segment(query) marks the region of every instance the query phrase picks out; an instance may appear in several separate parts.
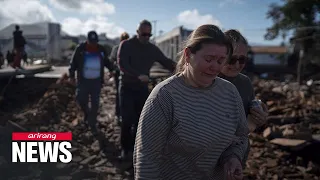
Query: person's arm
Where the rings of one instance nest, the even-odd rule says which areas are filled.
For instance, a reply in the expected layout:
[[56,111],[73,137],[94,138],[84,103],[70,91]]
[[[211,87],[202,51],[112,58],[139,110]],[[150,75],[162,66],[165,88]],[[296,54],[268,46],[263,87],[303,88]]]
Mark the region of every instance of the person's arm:
[[77,61],[79,56],[80,50],[80,45],[78,45],[75,49],[72,56],[69,67],[69,76],[71,79],[75,79],[75,71],[76,71],[78,67],[77,64],[78,64]]
[[166,142],[167,137],[170,129],[170,125],[172,118],[172,100],[170,95],[168,92],[160,90],[158,93],[153,96],[153,92],[146,101],[140,116],[136,137],[134,154],[133,158],[134,174],[134,180],[157,180],[162,179],[162,176],[159,168],[160,168],[163,159],[162,155]]
[[176,66],[176,62],[166,57],[160,49],[156,46],[155,45],[155,49],[156,59],[155,60],[161,64],[163,66],[172,72],[175,70]]
[[140,75],[135,69],[131,67],[130,60],[130,55],[131,51],[129,42],[127,41],[122,41],[124,42],[120,43],[118,51],[118,63],[120,70],[121,71],[129,75],[137,77]]
[[114,70],[114,66],[113,65],[110,61],[107,55],[105,48],[102,46],[100,46],[101,51],[100,49],[101,53],[102,51],[102,56],[104,64],[104,66],[110,71],[108,72],[112,72]]
[[234,90],[235,98],[237,106],[237,110],[238,124],[237,129],[235,133],[235,138],[231,145],[224,151],[220,158],[221,165],[222,164],[223,164],[229,160],[231,158],[236,157],[241,163],[246,151],[248,146],[248,136],[249,132],[248,125],[243,105],[241,97],[239,93],[235,87],[234,86]]
[[[268,114],[268,110],[267,106],[263,101],[261,105],[262,109],[262,110],[258,108],[250,108],[249,106],[249,110],[248,119],[250,132],[252,132],[258,128],[266,123]],[[248,85],[250,88],[250,94],[251,94],[249,99],[251,100],[251,101],[255,99],[255,95],[254,88],[250,79],[248,77]],[[253,122],[254,124],[254,125],[252,124]]]
[[110,61],[113,63],[117,61],[117,58],[118,46],[114,46],[112,49],[112,50],[109,57]]
[[255,99],[255,93],[254,88],[252,84],[252,82],[247,76],[248,80],[248,87],[250,87],[250,93],[251,91],[250,96],[250,98],[249,98],[251,101]]

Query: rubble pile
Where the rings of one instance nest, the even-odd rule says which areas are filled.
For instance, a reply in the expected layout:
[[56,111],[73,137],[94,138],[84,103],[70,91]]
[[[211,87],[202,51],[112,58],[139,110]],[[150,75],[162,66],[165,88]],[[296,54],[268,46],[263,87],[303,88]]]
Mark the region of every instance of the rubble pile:
[[253,83],[257,97],[263,100],[267,104],[269,111],[268,123],[264,126],[260,128],[254,133],[250,134],[251,149],[247,165],[246,173],[248,179],[302,179],[320,179],[320,129],[320,82],[310,82],[300,86],[295,83],[282,83],[275,81],[260,80]]
[[[64,76],[55,83],[54,83],[47,88],[47,91],[35,105],[29,109],[21,113],[13,115],[10,119],[10,124],[17,123],[21,127],[20,130],[25,131],[29,131],[36,130],[42,125],[46,125],[54,123],[59,123],[61,119],[61,114],[66,110],[67,106],[74,96],[75,92],[75,86],[70,83],[66,74]],[[19,128],[18,126],[15,128]],[[15,129],[18,130],[20,129]]]
[[[56,179],[66,180],[71,179],[75,180],[90,179],[101,179],[105,180],[112,179],[130,179],[133,170],[131,161],[120,162],[118,158],[119,153],[120,129],[114,117],[114,112],[115,90],[114,83],[110,82],[105,85],[102,90],[100,111],[98,119],[98,126],[101,131],[98,136],[94,136],[82,122],[83,115],[75,101],[75,86],[69,83],[66,75],[48,88],[48,90],[33,108],[25,112],[16,114],[9,118],[5,127],[1,127],[1,134],[3,138],[0,139],[0,168],[1,174],[4,179],[43,179],[47,180]],[[30,163],[24,164],[15,164],[11,163],[11,132],[16,131],[62,132],[71,131],[73,136],[71,153],[73,154],[73,159],[71,163],[65,164],[61,163],[35,164]]]
[[[120,146],[120,128],[114,114],[115,92],[114,83],[106,78],[106,82],[101,92],[98,126],[101,131],[98,136],[94,136],[82,122],[83,115],[75,101],[75,86],[67,81],[68,77],[64,76],[55,83],[49,86],[40,100],[28,109],[14,114],[0,117],[0,119],[6,119],[5,127],[0,125],[0,165],[1,179],[27,179],[64,180],[99,179],[103,180],[116,179],[132,179],[133,168],[131,161],[120,161],[118,158]],[[319,179],[320,171],[320,137],[320,84],[316,82],[309,82],[305,85],[299,86],[293,83],[283,83],[275,81],[260,80],[253,83],[258,98],[262,99],[268,105],[269,113],[268,123],[250,135],[251,150],[245,171],[246,179],[254,180],[277,179]],[[73,161],[67,164],[57,163],[40,164],[36,163],[16,164],[11,163],[11,133],[14,131],[64,132],[71,131],[73,136],[71,151],[73,155]],[[155,83],[151,83],[151,89]]]

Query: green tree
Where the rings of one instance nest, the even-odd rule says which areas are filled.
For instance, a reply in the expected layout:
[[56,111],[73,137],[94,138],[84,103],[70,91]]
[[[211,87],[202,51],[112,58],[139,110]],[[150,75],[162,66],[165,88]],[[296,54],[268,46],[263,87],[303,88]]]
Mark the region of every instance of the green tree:
[[[265,35],[265,40],[272,40],[280,36],[286,36],[289,31],[293,31],[295,38],[309,37],[314,35],[317,30],[316,26],[320,26],[320,20],[319,22],[320,12],[320,0],[282,0],[283,3],[280,5],[276,3],[271,4],[267,13],[267,18],[272,19],[273,23],[271,27],[267,29],[267,33]],[[305,38],[303,45],[304,50],[308,51],[313,41],[313,38]]]
[[[286,37],[288,33],[293,32],[293,36],[294,42],[300,44],[306,55],[315,53],[315,48],[316,38],[320,38],[318,37],[320,30],[320,0],[282,0],[282,4],[273,3],[271,4],[267,13],[267,19],[271,19],[273,21],[273,25],[267,29],[267,33],[265,35],[265,40],[272,40],[280,36]],[[309,64],[312,58],[308,58],[304,60],[303,64]],[[298,75],[300,78],[300,71],[302,65],[299,65],[303,62],[299,62],[298,69]]]

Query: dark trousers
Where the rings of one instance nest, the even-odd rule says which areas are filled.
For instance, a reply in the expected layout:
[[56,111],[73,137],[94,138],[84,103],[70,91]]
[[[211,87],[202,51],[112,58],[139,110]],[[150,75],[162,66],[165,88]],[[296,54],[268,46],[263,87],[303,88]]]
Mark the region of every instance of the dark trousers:
[[[97,122],[97,118],[99,106],[100,96],[102,84],[100,79],[88,80],[90,79],[83,79],[77,84],[76,98],[83,112],[84,112],[85,118],[84,120],[88,123],[90,127],[95,128],[96,122]],[[90,98],[91,105],[89,108],[89,99]]]
[[23,56],[24,50],[24,48],[22,47],[17,47],[16,49],[15,47],[14,60],[12,66],[14,68],[19,67],[17,68],[21,68],[21,60]]
[[118,117],[121,117],[120,104],[120,100],[119,96],[120,96],[119,90],[120,92],[119,85],[119,80],[120,72],[118,71],[116,71],[115,76],[116,93],[116,100],[115,109],[116,107],[115,111],[115,115]]
[[138,123],[142,109],[146,100],[148,97],[149,93],[148,86],[146,85],[124,84],[120,82],[120,105],[122,118],[121,131],[121,143],[122,149],[128,152],[129,151],[133,151],[133,150]]

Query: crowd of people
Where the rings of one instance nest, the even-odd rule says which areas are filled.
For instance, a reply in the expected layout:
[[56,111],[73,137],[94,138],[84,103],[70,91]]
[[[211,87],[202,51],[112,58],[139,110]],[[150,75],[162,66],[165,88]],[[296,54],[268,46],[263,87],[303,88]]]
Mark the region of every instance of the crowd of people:
[[[84,121],[93,133],[97,133],[96,121],[99,107],[99,98],[103,81],[104,67],[108,68],[115,80],[117,89],[116,108],[116,115],[121,127],[121,159],[132,159],[135,179],[166,179],[170,180],[201,179],[227,179],[238,180],[243,178],[243,171],[250,148],[248,134],[266,122],[268,110],[265,104],[261,102],[260,107],[252,106],[255,96],[250,78],[241,73],[248,59],[249,46],[247,41],[238,30],[232,30],[224,32],[217,26],[208,24],[197,27],[188,38],[180,54],[178,63],[166,57],[158,47],[148,41],[152,35],[152,24],[145,19],[139,23],[136,35],[130,39],[127,33],[121,34],[121,43],[113,48],[110,57],[98,42],[98,36],[96,32],[92,31],[88,33],[87,41],[79,44],[74,53],[71,61],[69,70],[70,80],[77,84],[77,100],[85,114]],[[172,72],[172,76],[155,86],[150,93],[148,87],[150,70],[155,60]],[[89,97],[91,102],[90,109],[88,105]]]
[[7,64],[11,67],[15,69],[23,69],[21,66],[21,60],[23,60],[25,64],[28,64],[28,60],[27,62],[28,57],[26,52],[25,49],[26,41],[23,35],[23,31],[21,30],[19,25],[17,25],[16,24],[15,29],[13,32],[13,47],[12,51],[8,50],[6,55],[5,58],[1,51],[0,54],[0,70],[5,63],[5,60],[7,60]]

